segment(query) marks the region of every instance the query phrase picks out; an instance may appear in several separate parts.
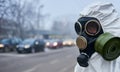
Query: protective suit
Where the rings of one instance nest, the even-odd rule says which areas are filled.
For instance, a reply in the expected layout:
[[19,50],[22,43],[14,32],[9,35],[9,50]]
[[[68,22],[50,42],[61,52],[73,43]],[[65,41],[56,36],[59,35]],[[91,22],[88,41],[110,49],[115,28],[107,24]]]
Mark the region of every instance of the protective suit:
[[[112,3],[98,3],[94,4],[84,9],[80,14],[80,19],[78,21],[80,22],[76,24],[76,28],[79,24],[80,26],[80,27],[76,29],[80,29],[83,25],[87,23],[86,21],[92,19],[96,20],[95,22],[97,21],[101,26],[100,30],[98,34],[96,32],[96,35],[99,35],[94,37],[98,38],[99,36],[100,35],[108,32],[109,33],[117,37],[120,37],[120,19],[117,12],[116,11],[113,6]],[[102,52],[100,55],[100,51],[96,52],[94,49],[89,55],[89,51],[87,54],[88,49],[85,50],[86,47],[90,48],[88,47],[90,46],[86,46],[87,44],[88,39],[84,39],[83,36],[85,36],[83,31],[82,33],[78,32],[81,30],[76,30],[78,35],[82,35],[76,39],[79,41],[77,41],[78,45],[80,48],[80,54],[83,56],[80,56],[81,59],[86,57],[86,59],[82,60],[84,62],[86,61],[86,63],[81,63],[83,62],[79,61],[78,62],[76,66],[75,67],[74,72],[120,72],[120,57],[118,56],[117,55],[114,59],[106,58],[103,54],[102,56]],[[95,31],[94,32],[95,28],[93,31],[91,29],[92,33],[94,34],[91,34],[91,32],[85,32],[90,35],[94,35]],[[85,42],[83,43],[79,46],[79,43],[83,42],[81,41]],[[84,20],[84,17],[88,17],[87,19],[85,18]],[[87,27],[87,25],[86,25],[83,27]],[[111,49],[114,50],[114,47]],[[87,31],[87,29],[84,30]],[[91,38],[90,42],[92,40]],[[88,57],[89,59],[89,60],[87,59]],[[117,45],[119,46],[119,44]],[[119,48],[120,48],[120,47],[117,47]],[[116,51],[118,52],[120,51]],[[120,54],[120,53],[117,53],[119,54]],[[92,17],[94,18],[91,18]],[[94,19],[95,18],[97,19]],[[88,43],[89,45],[89,42]],[[103,53],[104,55],[104,52]]]

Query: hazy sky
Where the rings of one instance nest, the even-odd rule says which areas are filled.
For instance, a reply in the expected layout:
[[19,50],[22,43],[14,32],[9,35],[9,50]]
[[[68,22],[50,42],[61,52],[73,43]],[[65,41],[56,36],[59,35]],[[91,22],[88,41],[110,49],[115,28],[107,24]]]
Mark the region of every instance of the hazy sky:
[[84,7],[85,7],[96,2],[103,1],[109,2],[113,3],[115,7],[117,10],[117,12],[118,10],[120,14],[120,0],[42,0],[43,4],[44,4],[44,8],[43,11],[47,13],[50,13],[51,16],[54,17],[62,15],[70,14],[79,15],[80,11],[84,9]]
[[112,5],[114,5],[116,10],[120,13],[120,0],[41,0],[41,1],[44,5],[43,12],[46,13],[50,14],[50,19],[49,17],[48,22],[46,26],[46,27],[51,28],[49,27],[48,27],[48,23],[50,26],[50,22],[60,16],[69,15],[73,15],[75,19],[76,18],[79,16],[80,11],[81,11],[87,6],[94,3],[99,2],[110,2],[114,4]]

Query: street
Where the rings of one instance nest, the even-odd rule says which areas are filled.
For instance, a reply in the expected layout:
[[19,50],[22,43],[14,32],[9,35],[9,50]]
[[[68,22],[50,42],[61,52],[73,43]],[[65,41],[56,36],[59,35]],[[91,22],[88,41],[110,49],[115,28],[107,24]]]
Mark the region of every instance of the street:
[[77,47],[67,47],[65,48],[58,49],[52,50],[46,50],[46,52],[37,53],[31,54],[25,54],[9,53],[0,53],[0,72],[72,72],[74,71],[74,67],[76,63],[76,59],[78,55],[78,51]]

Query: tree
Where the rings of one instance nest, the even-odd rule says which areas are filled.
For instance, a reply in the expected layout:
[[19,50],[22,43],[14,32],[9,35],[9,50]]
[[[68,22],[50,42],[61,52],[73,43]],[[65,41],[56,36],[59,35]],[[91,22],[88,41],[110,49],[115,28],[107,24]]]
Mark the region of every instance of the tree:
[[[0,17],[0,21],[2,21],[1,19],[9,19],[7,20],[11,21],[9,20],[14,21],[16,22],[15,26],[17,30],[16,31],[19,36],[23,38],[24,38],[25,34],[26,34],[25,31],[28,30],[32,29],[33,30],[34,30],[36,26],[37,30],[38,28],[42,18],[45,16],[43,14],[42,16],[41,10],[44,6],[42,4],[38,3],[38,1],[40,2],[39,0],[33,1],[35,0],[31,0],[31,2],[27,2],[27,0],[0,0]],[[1,28],[1,23],[0,26]],[[8,23],[10,23],[9,21]]]
[[60,34],[69,36],[70,37],[74,37],[76,34],[74,30],[74,22],[69,16],[67,17],[63,17],[65,16],[61,17],[61,18],[56,20],[53,22],[52,31],[55,31]]

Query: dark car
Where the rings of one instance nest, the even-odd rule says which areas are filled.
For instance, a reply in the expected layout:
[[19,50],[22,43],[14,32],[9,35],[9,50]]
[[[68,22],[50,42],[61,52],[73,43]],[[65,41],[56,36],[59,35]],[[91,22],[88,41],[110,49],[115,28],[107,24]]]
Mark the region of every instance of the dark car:
[[44,51],[45,45],[45,44],[44,40],[34,39],[26,39],[18,45],[17,46],[16,51],[19,53],[33,53],[37,52]]
[[16,45],[20,43],[22,40],[19,38],[5,38],[7,39],[2,39],[0,42],[0,51],[4,52],[8,52],[13,51],[16,49]]
[[11,42],[11,40],[9,39],[3,39],[2,41],[1,39],[0,46],[0,51],[5,52],[12,51],[12,47],[13,49]]

